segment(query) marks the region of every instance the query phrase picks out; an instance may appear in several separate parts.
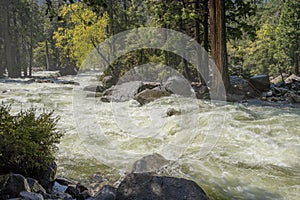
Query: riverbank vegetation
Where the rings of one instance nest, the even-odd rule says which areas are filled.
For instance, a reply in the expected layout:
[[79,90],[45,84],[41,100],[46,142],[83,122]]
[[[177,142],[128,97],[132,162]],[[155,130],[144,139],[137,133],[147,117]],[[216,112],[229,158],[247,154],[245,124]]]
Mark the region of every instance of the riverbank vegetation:
[[11,106],[0,105],[0,170],[1,174],[9,173],[11,172],[23,174],[25,176],[35,176],[37,171],[53,163],[55,159],[54,154],[57,149],[57,145],[63,135],[62,132],[58,131],[56,125],[59,118],[53,116],[53,111],[49,112],[44,111],[39,115],[37,110],[33,108],[21,111],[16,114],[10,114]]
[[[35,0],[16,0],[12,1],[1,1],[1,18],[0,22],[1,28],[0,52],[0,76],[8,75],[10,77],[31,77],[33,69],[53,70],[66,67],[73,67],[78,69],[89,52],[105,39],[123,31],[141,27],[156,27],[172,29],[184,33],[193,38],[207,50],[214,60],[222,73],[225,85],[229,75],[239,75],[247,77],[259,74],[278,75],[283,72],[299,74],[299,23],[300,3],[296,0],[288,0],[284,1],[276,0],[216,1],[200,0],[192,1],[188,0],[172,1],[162,0],[132,1],[86,0],[82,1],[52,0],[39,1]],[[195,67],[173,53],[150,49],[142,49],[128,53],[109,65],[107,72],[117,77],[123,74],[134,66],[150,62],[157,62],[170,66],[182,73],[188,80],[195,81],[199,80]],[[220,35],[220,41],[215,41],[213,35]],[[220,48],[221,52],[215,53]]]

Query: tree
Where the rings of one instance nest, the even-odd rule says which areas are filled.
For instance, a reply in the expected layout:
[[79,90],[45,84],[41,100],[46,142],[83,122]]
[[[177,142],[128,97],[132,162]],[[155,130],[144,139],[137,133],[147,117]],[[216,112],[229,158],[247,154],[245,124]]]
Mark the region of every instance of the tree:
[[297,0],[285,0],[283,8],[279,21],[279,23],[276,29],[276,40],[277,52],[275,56],[280,60],[281,67],[285,67],[285,65],[293,67],[295,74],[299,74],[299,70],[300,48],[299,44],[300,34],[300,2]]
[[227,61],[226,38],[225,15],[225,0],[211,0],[209,9],[210,13],[210,36],[211,52],[211,56],[217,67],[221,75],[220,78],[217,74],[213,74],[213,79],[211,85],[211,87],[217,94],[220,89],[222,84],[224,84],[226,91],[229,91],[230,85],[227,65]]
[[106,30],[108,23],[108,17],[107,13],[103,13],[103,15],[99,16],[90,9],[83,3],[76,3],[68,5],[64,5],[60,13],[61,17],[64,19],[64,23],[54,34],[54,38],[56,41],[56,46],[62,49],[65,57],[70,59],[70,62],[73,62],[79,67],[90,52],[91,50],[107,37]]

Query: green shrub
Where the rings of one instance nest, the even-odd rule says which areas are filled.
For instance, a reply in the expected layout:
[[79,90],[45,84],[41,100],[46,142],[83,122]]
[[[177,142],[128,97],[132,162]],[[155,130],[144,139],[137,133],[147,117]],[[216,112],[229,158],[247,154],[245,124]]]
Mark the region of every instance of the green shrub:
[[57,149],[57,145],[63,135],[60,131],[57,130],[56,125],[59,119],[58,117],[53,117],[53,111],[49,112],[44,112],[37,116],[35,108],[31,108],[25,111],[22,111],[15,115],[10,115],[11,106],[0,105],[0,172],[5,173],[11,172],[24,174],[25,175],[29,175],[36,170],[46,166],[55,160],[54,154]]

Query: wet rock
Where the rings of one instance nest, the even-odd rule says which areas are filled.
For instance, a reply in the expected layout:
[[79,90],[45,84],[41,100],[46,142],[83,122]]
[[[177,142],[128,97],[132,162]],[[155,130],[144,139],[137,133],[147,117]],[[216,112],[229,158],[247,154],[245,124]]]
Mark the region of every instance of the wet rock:
[[19,196],[23,198],[25,200],[44,200],[43,196],[40,194],[35,193],[33,192],[29,192],[23,191],[21,192],[20,192]]
[[97,93],[97,92],[101,93],[105,91],[105,87],[100,85],[89,85],[87,86],[86,86],[82,89],[85,91],[93,92]]
[[106,76],[102,78],[102,82],[104,87],[107,89],[111,87],[116,84],[118,80],[116,80],[118,79],[112,76]]
[[5,199],[14,198],[18,197],[20,192],[22,191],[31,192],[30,188],[27,181],[24,176],[17,174],[10,174],[6,175],[1,175],[0,178],[0,199]]
[[95,196],[93,199],[94,200],[115,200],[116,198],[116,189],[113,187],[109,185],[105,185]]
[[180,115],[181,113],[182,112],[173,108],[168,108],[167,112],[167,116]]
[[254,87],[257,91],[258,90],[261,92],[265,92],[269,91],[270,87],[270,83],[269,76],[267,75],[256,75],[258,76],[254,76],[249,79],[249,82],[253,88]]
[[140,103],[142,105],[143,105],[150,102],[158,99],[163,97],[170,96],[171,94],[170,92],[158,89],[157,90],[156,88],[151,90],[147,89],[141,92],[136,95],[135,95],[134,99]]
[[290,93],[288,97],[288,101],[292,103],[300,103],[300,95],[294,94],[295,93]]
[[28,178],[26,179],[30,188],[31,192],[32,192],[44,195],[46,194],[46,190],[39,184],[37,180],[30,178]]
[[170,163],[169,161],[159,154],[155,153],[154,154],[148,155],[136,161],[133,165],[132,173],[136,173],[155,172],[159,170]]
[[159,82],[143,82],[142,86],[138,89],[138,93],[139,93],[147,89],[153,89],[157,87],[160,87],[161,85],[161,83]]
[[134,97],[138,92],[139,88],[143,85],[141,81],[130,81],[132,82],[127,82],[120,84],[114,86],[111,97],[111,101],[118,102],[122,102],[127,101],[134,98]]
[[190,84],[184,77],[178,76],[175,76],[168,78],[165,84],[164,85],[165,90],[171,93],[180,95],[188,97],[192,96],[193,92],[192,88]]
[[205,193],[195,182],[188,180],[180,178],[167,177],[163,176],[154,176],[149,173],[133,173],[127,175],[120,185],[117,190],[117,194],[116,199],[121,200],[157,200],[205,200],[209,199]]
[[76,186],[69,185],[66,190],[65,193],[67,193],[71,195],[73,199],[74,198],[78,200],[83,200],[88,198],[91,197],[89,193],[87,188],[84,186],[78,183]]

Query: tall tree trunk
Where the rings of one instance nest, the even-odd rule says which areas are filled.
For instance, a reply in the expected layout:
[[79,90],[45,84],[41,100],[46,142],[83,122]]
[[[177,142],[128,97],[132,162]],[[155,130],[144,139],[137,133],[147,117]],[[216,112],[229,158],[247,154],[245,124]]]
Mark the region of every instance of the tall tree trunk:
[[218,93],[221,89],[224,83],[225,90],[229,92],[230,86],[229,77],[228,73],[227,64],[226,38],[225,15],[225,0],[210,0],[210,7],[209,11],[210,17],[210,32],[211,50],[211,54],[212,58],[216,65],[218,70],[222,77],[220,77],[213,73],[211,89],[215,91],[214,92]]
[[49,70],[50,69],[49,64],[49,50],[48,41],[46,38],[45,45],[45,54],[46,68],[45,70]]
[[[5,58],[4,43],[4,39],[0,39],[0,78],[4,76],[5,70]],[[5,10],[4,6],[5,6],[3,1],[1,0],[0,3],[0,38],[4,38],[5,22]]]
[[15,55],[16,57],[16,53],[15,51],[16,46],[13,35],[14,35],[14,32],[11,26],[11,7],[12,6],[14,5],[14,2],[7,1],[3,1],[5,2],[5,7],[6,13],[4,14],[5,26],[4,33],[5,49],[6,63],[8,72],[8,76],[14,78],[20,77],[20,73],[17,69]]

